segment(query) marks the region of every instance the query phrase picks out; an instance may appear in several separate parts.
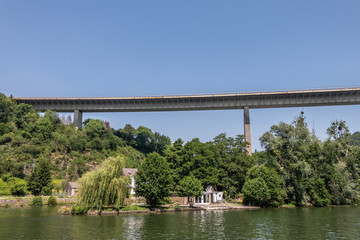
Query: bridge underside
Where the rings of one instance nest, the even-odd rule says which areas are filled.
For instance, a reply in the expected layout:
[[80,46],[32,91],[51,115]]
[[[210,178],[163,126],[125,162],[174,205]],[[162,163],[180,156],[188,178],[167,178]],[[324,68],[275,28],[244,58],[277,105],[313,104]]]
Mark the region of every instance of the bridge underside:
[[77,126],[81,128],[83,112],[143,112],[166,111],[187,111],[237,109],[244,109],[244,130],[245,140],[250,143],[248,150],[251,154],[250,120],[249,115],[249,109],[270,108],[304,107],[317,106],[354,105],[360,104],[360,88],[348,88],[344,89],[337,89],[317,90],[295,91],[267,92],[251,93],[229,94],[200,95],[178,96],[144,97],[93,98],[14,98],[17,102],[31,104],[38,111],[43,112],[49,110],[60,112],[74,112],[74,121]]

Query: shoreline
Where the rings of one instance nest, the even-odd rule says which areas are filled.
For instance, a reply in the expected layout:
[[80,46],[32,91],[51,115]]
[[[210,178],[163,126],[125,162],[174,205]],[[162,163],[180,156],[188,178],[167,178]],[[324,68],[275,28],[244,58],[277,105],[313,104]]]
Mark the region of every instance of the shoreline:
[[[7,197],[1,197],[0,200],[0,209],[3,208],[14,208],[31,207],[31,204],[30,206],[32,199],[36,196],[17,197],[13,197],[9,196]],[[67,205],[74,204],[75,202],[75,198],[71,197],[61,197],[53,196],[56,198],[57,204],[58,205]],[[47,202],[50,196],[41,196],[42,198],[43,205],[47,205]]]

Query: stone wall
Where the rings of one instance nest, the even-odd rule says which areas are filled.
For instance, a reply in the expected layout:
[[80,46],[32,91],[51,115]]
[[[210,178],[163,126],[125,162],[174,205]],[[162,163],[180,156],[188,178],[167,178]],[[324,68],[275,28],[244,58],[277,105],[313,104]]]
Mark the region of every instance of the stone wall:
[[[33,197],[11,197],[7,198],[4,198],[0,199],[0,207],[7,207],[5,206],[12,207],[21,207],[30,206],[31,200],[32,202]],[[56,197],[57,203],[60,204],[71,204],[75,202],[75,198],[64,198]],[[43,204],[47,204],[47,201],[49,197],[43,197]]]

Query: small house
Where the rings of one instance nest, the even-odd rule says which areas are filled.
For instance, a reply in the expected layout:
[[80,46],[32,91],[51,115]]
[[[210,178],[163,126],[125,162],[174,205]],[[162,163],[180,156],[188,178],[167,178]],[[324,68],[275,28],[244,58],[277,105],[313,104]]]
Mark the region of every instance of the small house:
[[126,176],[130,176],[131,182],[131,187],[130,194],[133,195],[135,194],[135,175],[138,170],[134,168],[123,168],[123,174]]
[[78,190],[78,184],[75,182],[68,182],[68,184],[67,184],[64,192],[66,192],[64,193],[71,196],[75,196],[77,194]]
[[206,189],[206,190],[201,197],[196,197],[195,200],[195,204],[206,204],[217,203],[221,203],[223,200],[223,192],[219,191],[216,191],[212,186],[208,186]]

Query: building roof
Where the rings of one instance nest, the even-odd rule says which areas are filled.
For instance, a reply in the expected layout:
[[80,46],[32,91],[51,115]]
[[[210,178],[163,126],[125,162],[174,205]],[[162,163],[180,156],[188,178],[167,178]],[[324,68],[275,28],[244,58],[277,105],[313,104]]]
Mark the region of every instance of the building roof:
[[70,182],[67,184],[69,184],[71,188],[76,189],[78,188],[78,183],[74,182]]
[[123,168],[123,172],[125,176],[135,176],[135,175],[138,170],[139,169],[133,168]]

